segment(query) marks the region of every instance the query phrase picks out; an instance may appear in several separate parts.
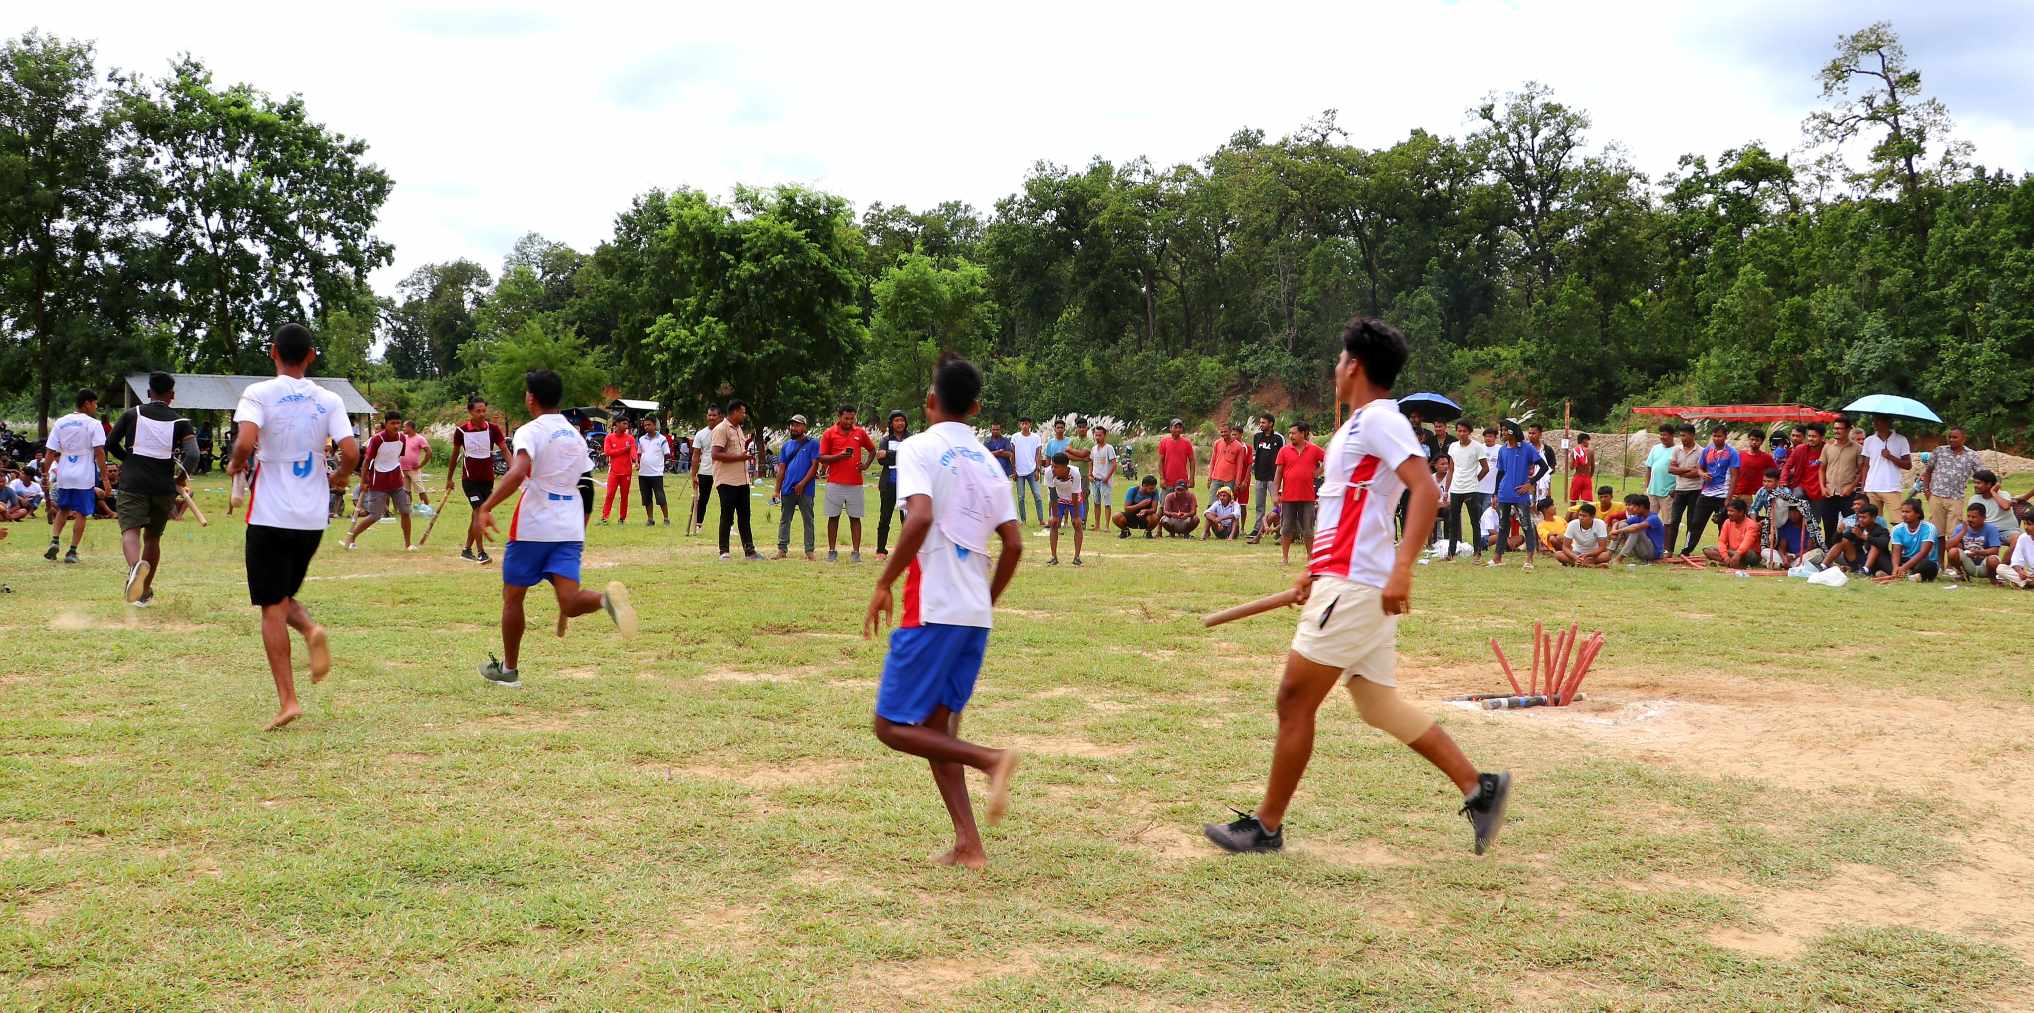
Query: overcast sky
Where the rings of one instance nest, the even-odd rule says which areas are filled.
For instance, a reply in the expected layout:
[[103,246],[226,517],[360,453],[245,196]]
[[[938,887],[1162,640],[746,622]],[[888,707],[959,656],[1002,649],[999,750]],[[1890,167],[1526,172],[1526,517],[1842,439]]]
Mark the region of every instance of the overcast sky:
[[1469,132],[1467,109],[1482,96],[1536,78],[1594,117],[1593,143],[1621,142],[1641,169],[1657,179],[1685,152],[1716,153],[1755,139],[1783,152],[1800,144],[1800,121],[1819,102],[1815,76],[1839,34],[1888,18],[1981,163],[2020,172],[2034,166],[2034,0],[1823,0],[1778,4],[1755,0],[1363,2],[1170,4],[1028,2],[1023,4],[612,4],[588,0],[540,5],[96,2],[37,5],[35,28],[97,41],[101,68],[160,73],[179,51],[199,56],[222,82],[245,81],[276,94],[302,93],[315,119],[371,143],[370,156],[397,180],[379,232],[396,246],[396,263],[375,277],[383,292],[417,264],[468,256],[495,271],[515,238],[531,230],[587,250],[610,234],[613,216],[644,188],[686,185],[723,195],[737,183],[803,182],[848,196],[860,209],[875,201],[922,206],[957,198],[988,212],[1038,159],[1070,164],[1147,155],[1160,164],[1198,159],[1245,125],[1278,136],[1331,106],[1358,145],[1389,145],[1417,126],[1453,136]]

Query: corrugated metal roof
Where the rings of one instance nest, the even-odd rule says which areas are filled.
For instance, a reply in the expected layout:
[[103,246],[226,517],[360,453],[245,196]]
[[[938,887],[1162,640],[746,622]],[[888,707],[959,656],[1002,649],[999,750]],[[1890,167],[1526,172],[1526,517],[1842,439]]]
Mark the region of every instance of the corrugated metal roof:
[[[172,374],[176,381],[174,404],[178,407],[199,410],[234,410],[238,405],[241,394],[248,386],[273,377],[200,374]],[[313,376],[307,379],[339,395],[349,415],[375,414],[374,408],[346,378]],[[146,401],[149,373],[135,373],[127,376],[126,381],[137,402]]]
[[656,401],[619,398],[612,403],[631,409],[642,411],[656,411],[660,410],[660,404]]

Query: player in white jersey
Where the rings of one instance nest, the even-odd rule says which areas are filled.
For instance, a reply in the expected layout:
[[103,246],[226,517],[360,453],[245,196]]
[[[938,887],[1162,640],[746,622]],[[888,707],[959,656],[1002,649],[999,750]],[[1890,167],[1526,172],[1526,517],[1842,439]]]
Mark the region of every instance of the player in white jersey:
[[[924,405],[929,428],[906,439],[898,450],[897,493],[906,514],[894,552],[887,559],[865,615],[864,638],[871,638],[893,615],[892,583],[905,578],[901,616],[892,635],[876,700],[874,733],[887,747],[926,759],[954,827],[955,845],[933,861],[979,869],[987,863],[965,782],[964,767],[979,769],[991,777],[986,819],[996,824],[1007,810],[1010,780],[1019,760],[1015,751],[986,748],[957,738],[960,715],[969,700],[985,654],[994,603],[1014,575],[1021,553],[1021,539],[1008,479],[965,421],[980,411],[981,372],[963,359],[940,362]],[[992,533],[1001,545],[992,577],[987,550]]]
[[[1232,852],[1281,850],[1284,814],[1312,753],[1316,712],[1333,687],[1346,686],[1363,721],[1398,738],[1443,771],[1465,795],[1463,810],[1474,828],[1474,851],[1481,855],[1496,838],[1505,813],[1511,775],[1479,773],[1447,733],[1426,714],[1404,703],[1396,693],[1396,623],[1409,610],[1412,570],[1437,511],[1438,492],[1413,430],[1388,393],[1411,353],[1405,336],[1383,322],[1358,316],[1343,332],[1343,350],[1335,369],[1337,401],[1362,406],[1334,435],[1326,450],[1318,520],[1308,569],[1293,588],[1303,611],[1288,655],[1278,698],[1278,736],[1267,790],[1255,814],[1239,812],[1236,821],[1203,827],[1209,840]],[[1393,510],[1405,491],[1410,490],[1405,530],[1421,535],[1393,544]]]
[[624,637],[635,635],[636,616],[622,582],[609,582],[605,594],[584,590],[579,585],[586,520],[578,480],[591,471],[591,462],[581,430],[557,411],[563,396],[563,381],[554,371],[539,369],[527,373],[525,401],[533,420],[515,430],[510,469],[474,515],[473,536],[495,530],[491,510],[519,489],[523,491],[513,514],[503,557],[502,657],[481,665],[481,675],[493,685],[519,687],[519,653],[526,622],[524,604],[528,589],[547,580],[552,584],[560,609],[556,635],[565,636],[567,619],[605,609]]
[[[332,662],[326,633],[295,598],[327,525],[330,489],[344,489],[346,477],[359,463],[360,449],[340,398],[303,376],[316,355],[310,330],[294,322],[277,329],[269,348],[279,376],[247,387],[233,416],[238,429],[227,471],[236,477],[245,473],[254,457],[253,481],[247,496],[245,559],[250,601],[261,609],[263,643],[279,699],[279,710],[266,729],[277,730],[302,716],[293,680],[289,629],[295,629],[305,640],[313,684],[324,681]],[[338,470],[327,471],[324,448],[328,439],[340,450]]]
[[66,521],[74,524],[70,547],[63,558],[66,564],[78,563],[78,548],[88,521],[95,513],[98,493],[105,488],[105,429],[96,416],[97,396],[91,389],[81,389],[76,396],[74,412],[57,420],[46,441],[43,472],[45,500],[52,505],[52,537],[44,558],[54,561],[58,555],[61,534]]

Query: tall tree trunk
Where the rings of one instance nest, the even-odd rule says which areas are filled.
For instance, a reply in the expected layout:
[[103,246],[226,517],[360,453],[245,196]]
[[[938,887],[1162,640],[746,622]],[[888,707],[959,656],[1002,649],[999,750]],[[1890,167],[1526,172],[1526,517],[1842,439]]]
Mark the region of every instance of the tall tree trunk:
[[39,258],[35,271],[34,292],[34,327],[37,338],[38,372],[37,405],[39,442],[46,443],[49,435],[49,420],[52,395],[52,383],[50,353],[50,337],[46,313],[46,299],[48,287],[47,256]]

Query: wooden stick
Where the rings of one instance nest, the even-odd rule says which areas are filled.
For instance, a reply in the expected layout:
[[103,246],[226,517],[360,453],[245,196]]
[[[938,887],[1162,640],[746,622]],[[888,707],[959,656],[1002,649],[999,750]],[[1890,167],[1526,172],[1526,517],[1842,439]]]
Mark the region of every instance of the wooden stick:
[[1288,589],[1279,593],[1203,616],[1203,627],[1212,627],[1279,608],[1294,605],[1297,594],[1294,590]]
[[422,536],[417,543],[420,549],[427,542],[439,519],[446,511],[442,507],[447,502],[441,500],[441,508],[435,510]]
[[1564,636],[1564,640],[1556,683],[1549,688],[1550,693],[1558,694],[1570,671],[1570,665],[1574,653],[1576,641],[1579,635],[1579,623],[1571,623],[1571,627]]
[[1565,706],[1576,695],[1583,678],[1600,652],[1604,642],[1603,635],[1599,632],[1592,638],[1576,671],[1563,688],[1560,694],[1561,705]]
[[1515,694],[1524,694],[1509,663],[1497,641],[1493,637],[1490,641],[1490,645],[1498,660]]
[[194,514],[202,527],[209,527],[209,521],[188,490],[189,475],[180,462],[176,466],[176,471],[184,477],[186,485],[174,486],[179,497]]
[[1539,672],[1541,665],[1543,634],[1542,623],[1536,622],[1534,627],[1533,640],[1533,660],[1528,687],[1531,692],[1539,692]]

